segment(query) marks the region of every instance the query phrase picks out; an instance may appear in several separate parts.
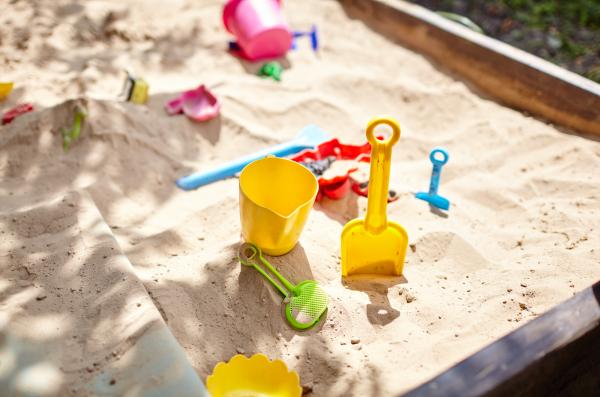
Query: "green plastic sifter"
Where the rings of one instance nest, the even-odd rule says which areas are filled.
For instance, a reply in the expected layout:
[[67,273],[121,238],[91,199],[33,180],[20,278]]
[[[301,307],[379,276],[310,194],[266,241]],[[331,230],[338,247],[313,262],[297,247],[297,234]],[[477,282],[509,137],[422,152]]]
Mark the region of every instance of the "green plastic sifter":
[[[285,305],[285,313],[287,320],[294,328],[302,330],[310,328],[319,322],[326,310],[328,303],[328,296],[315,280],[306,280],[296,285],[292,284],[279,273],[263,256],[259,247],[249,243],[243,243],[238,250],[238,255],[240,262],[244,265],[252,267],[256,270],[271,283],[284,298],[283,302]],[[272,278],[260,265],[263,265],[283,284],[284,288]]]

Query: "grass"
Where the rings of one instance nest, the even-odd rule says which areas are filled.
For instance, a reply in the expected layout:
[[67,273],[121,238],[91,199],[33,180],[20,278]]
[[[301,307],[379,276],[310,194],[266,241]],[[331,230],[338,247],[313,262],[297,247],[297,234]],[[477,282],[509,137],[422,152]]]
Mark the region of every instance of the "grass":
[[466,16],[483,28],[485,34],[494,37],[539,56],[600,83],[600,0],[496,0],[486,1],[464,0],[412,0],[414,2],[436,11],[446,11]]

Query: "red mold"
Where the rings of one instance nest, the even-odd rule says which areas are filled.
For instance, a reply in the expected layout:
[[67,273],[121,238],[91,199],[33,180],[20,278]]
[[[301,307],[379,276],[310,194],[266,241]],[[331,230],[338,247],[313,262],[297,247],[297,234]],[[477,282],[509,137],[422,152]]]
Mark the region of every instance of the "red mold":
[[[333,155],[337,160],[351,160],[359,162],[370,162],[370,157],[371,145],[367,143],[363,145],[349,145],[340,143],[338,139],[334,138],[321,144],[314,150],[307,149],[290,158],[298,162],[307,162],[321,160]],[[318,177],[319,189],[318,200],[325,196],[335,200],[340,199],[347,195],[352,189],[352,183],[350,179],[350,174],[358,169],[353,167],[343,173],[326,178],[322,176]]]

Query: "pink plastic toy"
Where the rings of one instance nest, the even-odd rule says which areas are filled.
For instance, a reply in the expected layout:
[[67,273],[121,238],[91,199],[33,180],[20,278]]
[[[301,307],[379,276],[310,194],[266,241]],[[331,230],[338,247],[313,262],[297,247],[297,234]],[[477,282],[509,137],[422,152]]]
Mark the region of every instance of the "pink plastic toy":
[[223,21],[227,30],[235,36],[241,49],[241,55],[250,60],[281,57],[290,49],[292,41],[292,34],[284,20],[281,10],[281,0],[229,0],[223,10]]
[[166,103],[165,108],[169,115],[173,115],[183,113],[188,117],[196,121],[205,121],[214,118],[219,114],[220,108],[220,104],[218,100],[204,85],[200,85],[198,88],[184,92],[178,97]]

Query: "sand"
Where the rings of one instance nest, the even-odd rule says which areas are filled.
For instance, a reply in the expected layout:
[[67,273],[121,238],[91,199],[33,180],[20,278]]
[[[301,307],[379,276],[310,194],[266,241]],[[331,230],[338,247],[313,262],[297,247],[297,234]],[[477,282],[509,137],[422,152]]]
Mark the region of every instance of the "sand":
[[[256,66],[239,61],[224,51],[227,35],[220,21],[221,1],[91,1],[80,4],[57,1],[3,1],[0,7],[0,78],[14,80],[17,88],[0,106],[3,110],[19,102],[32,101],[37,110],[0,129],[0,306],[3,335],[14,335],[38,346],[55,346],[62,354],[47,354],[56,363],[57,395],[86,395],[80,386],[117,364],[146,326],[167,325],[203,381],[217,363],[235,355],[261,352],[284,361],[298,373],[308,396],[386,396],[406,391],[537,316],[600,278],[600,143],[571,134],[487,99],[422,57],[372,32],[359,21],[350,19],[336,1],[287,1],[285,11],[295,30],[319,25],[323,47],[317,56],[304,44],[288,55],[282,83],[255,77]],[[366,199],[353,196],[316,205],[296,248],[288,255],[269,259],[292,282],[314,277],[332,297],[326,321],[311,331],[295,332],[281,317],[281,298],[251,269],[241,268],[235,257],[240,240],[237,178],[227,179],[188,193],[177,189],[175,178],[291,138],[305,125],[314,123],[345,142],[363,142],[366,122],[377,114],[393,114],[402,124],[402,138],[394,149],[391,184],[401,197],[389,206],[389,218],[403,224],[411,239],[402,280],[342,281],[340,274],[340,232],[346,221],[365,213]],[[164,113],[163,103],[181,90],[201,84],[210,85],[223,104],[220,118],[200,124]],[[427,155],[434,146],[446,146],[451,156],[443,171],[440,192],[453,203],[447,215],[432,211],[412,193],[428,187],[431,168]],[[125,67],[143,76],[152,87],[148,105],[127,104],[118,99]],[[75,103],[86,105],[89,115],[79,141],[66,154],[61,147],[60,128],[70,124]]]

